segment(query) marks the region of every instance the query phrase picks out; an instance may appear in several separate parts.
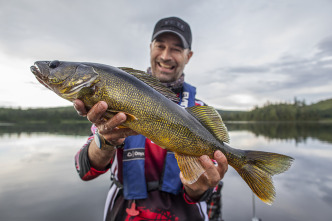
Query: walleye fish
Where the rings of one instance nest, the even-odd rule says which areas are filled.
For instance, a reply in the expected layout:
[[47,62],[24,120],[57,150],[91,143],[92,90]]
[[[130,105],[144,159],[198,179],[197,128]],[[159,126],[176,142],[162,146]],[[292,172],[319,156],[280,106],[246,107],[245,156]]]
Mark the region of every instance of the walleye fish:
[[229,165],[233,167],[245,181],[255,194],[265,203],[272,204],[275,198],[275,190],[272,180],[272,176],[288,170],[294,159],[288,156],[275,153],[235,149],[229,145],[229,137],[226,127],[217,111],[209,106],[198,106],[183,108],[176,104],[180,99],[169,89],[162,84],[158,80],[147,73],[129,68],[118,68],[102,64],[77,62],[56,61],[38,61],[30,68],[38,81],[61,97],[70,101],[77,99],[82,100],[88,110],[99,101],[106,101],[109,107],[104,118],[109,119],[119,112],[123,112],[127,115],[127,119],[122,126],[129,128],[145,136],[161,147],[174,152],[180,169],[185,179],[190,183],[194,183],[204,171],[199,160],[200,155],[208,155],[211,159],[215,151],[219,150],[226,156]]

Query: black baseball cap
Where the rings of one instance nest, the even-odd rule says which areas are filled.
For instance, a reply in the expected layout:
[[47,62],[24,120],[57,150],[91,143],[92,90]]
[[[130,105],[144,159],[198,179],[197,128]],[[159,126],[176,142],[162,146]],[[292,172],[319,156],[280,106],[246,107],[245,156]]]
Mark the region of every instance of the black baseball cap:
[[173,33],[177,35],[181,40],[183,45],[183,48],[187,49],[187,48],[191,49],[192,40],[192,36],[190,27],[188,23],[177,17],[167,17],[169,18],[164,18],[158,21],[155,26],[152,37],[152,41],[158,36],[161,34],[166,33]]

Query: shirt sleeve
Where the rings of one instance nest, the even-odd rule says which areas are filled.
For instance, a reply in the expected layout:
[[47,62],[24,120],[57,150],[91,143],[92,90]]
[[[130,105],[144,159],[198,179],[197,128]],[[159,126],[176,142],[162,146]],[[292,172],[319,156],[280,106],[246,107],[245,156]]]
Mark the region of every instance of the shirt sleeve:
[[93,124],[91,128],[92,134],[88,137],[87,141],[75,156],[75,166],[77,171],[79,175],[82,180],[87,181],[95,178],[102,174],[103,174],[108,171],[108,169],[104,170],[101,171],[94,168],[90,165],[90,161],[88,155],[88,150],[89,146],[93,139],[96,128]]

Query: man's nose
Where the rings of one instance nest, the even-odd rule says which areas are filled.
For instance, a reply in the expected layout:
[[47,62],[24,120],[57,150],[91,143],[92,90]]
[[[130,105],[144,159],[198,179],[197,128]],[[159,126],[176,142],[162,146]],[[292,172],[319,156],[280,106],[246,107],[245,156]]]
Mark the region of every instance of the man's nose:
[[162,51],[161,56],[161,58],[164,60],[170,60],[171,58],[171,53],[169,49],[167,48],[166,48]]

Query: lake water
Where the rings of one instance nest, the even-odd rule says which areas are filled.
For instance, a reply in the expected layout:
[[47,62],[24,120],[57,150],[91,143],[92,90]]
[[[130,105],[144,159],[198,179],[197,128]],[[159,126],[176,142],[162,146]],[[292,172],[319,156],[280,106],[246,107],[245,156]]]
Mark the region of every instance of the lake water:
[[[86,182],[81,181],[76,172],[74,165],[74,156],[85,141],[88,130],[70,131],[61,132],[61,130],[46,132],[39,132],[30,128],[27,130],[6,125],[0,128],[0,220],[9,221],[13,220],[18,221],[78,220],[83,221],[102,220],[104,203],[110,183],[109,174],[100,177],[92,181]],[[230,167],[224,179],[223,196],[222,200],[223,204],[222,212],[224,221],[237,221],[252,220],[254,216],[262,220],[313,221],[311,220],[330,221],[332,217],[332,125],[326,124],[295,125],[247,124],[228,123],[232,146],[242,149],[260,150],[276,152],[292,156],[295,160],[290,170],[282,174],[274,176],[274,182],[277,194],[274,204],[270,206],[263,203],[253,195],[249,188],[232,167]]]

